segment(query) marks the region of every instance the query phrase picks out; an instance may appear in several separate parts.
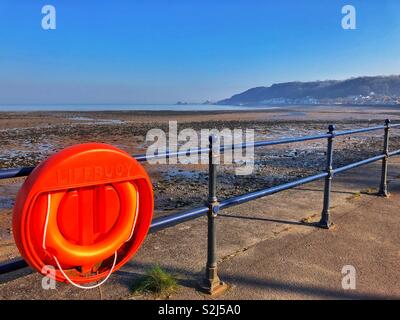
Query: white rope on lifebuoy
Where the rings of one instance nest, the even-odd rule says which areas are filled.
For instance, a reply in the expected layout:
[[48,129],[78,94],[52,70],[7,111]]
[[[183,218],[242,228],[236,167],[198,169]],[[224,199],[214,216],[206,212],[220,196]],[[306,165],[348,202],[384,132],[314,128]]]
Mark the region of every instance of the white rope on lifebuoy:
[[45,223],[44,228],[44,232],[43,236],[42,245],[43,249],[46,250],[46,243],[45,245],[46,240],[46,236],[48,224],[50,210],[51,200],[51,195],[52,194],[48,193],[47,200],[47,207]]
[[[109,272],[105,278],[101,282],[91,286],[83,286],[76,283],[71,280],[64,271],[61,266],[56,256],[52,255],[60,271],[67,281],[72,285],[78,288],[83,289],[93,289],[98,287],[105,283],[111,275],[115,267],[117,259],[117,251],[115,251],[114,256],[114,260],[111,268]],[[46,237],[49,217],[50,213],[51,203],[51,195],[52,194],[48,193],[47,202],[47,209],[45,222],[44,229],[42,246],[45,251],[46,249]],[[139,194],[136,190],[136,208],[134,221],[131,232],[129,238],[125,242],[125,243],[129,241],[133,235],[136,224],[138,214],[139,206]]]
[[131,232],[129,237],[125,242],[131,241],[130,240],[133,235],[136,224],[137,219],[138,215],[139,207],[139,194],[137,190],[137,188],[135,188],[136,190],[136,208],[134,221]]
[[83,286],[76,283],[71,280],[66,274],[60,265],[57,258],[54,255],[53,257],[59,269],[62,274],[67,280],[69,283],[78,288],[83,289],[93,289],[98,287],[107,281],[108,279],[111,275],[115,267],[117,258],[117,251],[115,251],[114,259],[113,264],[108,274],[105,279],[104,278],[101,282],[91,286]]

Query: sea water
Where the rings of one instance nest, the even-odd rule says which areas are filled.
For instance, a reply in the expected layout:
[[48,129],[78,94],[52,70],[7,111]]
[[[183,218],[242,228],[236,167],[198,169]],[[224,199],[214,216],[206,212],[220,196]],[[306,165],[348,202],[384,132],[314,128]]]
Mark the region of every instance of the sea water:
[[240,106],[224,105],[202,104],[72,104],[56,104],[52,105],[40,104],[34,104],[30,105],[26,104],[20,104],[16,105],[0,105],[0,111],[9,112],[17,111],[15,112],[40,111],[224,111],[247,110],[270,109],[275,109],[280,107],[262,106],[258,107]]

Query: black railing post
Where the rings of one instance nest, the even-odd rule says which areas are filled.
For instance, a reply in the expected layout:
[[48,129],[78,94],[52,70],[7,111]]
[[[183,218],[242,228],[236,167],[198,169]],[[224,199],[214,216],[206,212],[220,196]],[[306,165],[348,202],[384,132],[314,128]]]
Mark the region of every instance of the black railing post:
[[390,120],[386,118],[385,122],[384,141],[384,145],[383,154],[386,156],[382,159],[382,163],[381,178],[380,187],[378,193],[379,196],[387,197],[389,194],[388,195],[387,180],[388,163],[389,153],[389,138],[390,124]]
[[331,190],[333,175],[333,140],[335,135],[334,130],[335,132],[335,125],[329,125],[328,130],[328,134],[331,134],[328,138],[327,147],[327,154],[326,171],[328,174],[325,179],[324,194],[323,203],[323,207],[321,215],[321,219],[318,225],[323,228],[329,229],[331,225],[330,218],[330,198]]
[[221,281],[217,273],[217,262],[216,249],[217,245],[215,220],[219,211],[219,206],[216,189],[217,167],[217,161],[219,150],[216,146],[217,138],[216,134],[209,137],[209,180],[208,205],[209,209],[208,214],[208,228],[207,251],[207,260],[205,278],[200,285],[203,292],[213,295],[222,293],[227,288],[226,284]]

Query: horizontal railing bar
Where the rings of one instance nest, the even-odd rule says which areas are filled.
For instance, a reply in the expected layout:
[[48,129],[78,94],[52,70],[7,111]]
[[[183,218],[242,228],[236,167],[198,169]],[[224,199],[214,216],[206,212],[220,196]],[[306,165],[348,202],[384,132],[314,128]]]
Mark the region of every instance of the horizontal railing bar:
[[285,138],[280,139],[276,140],[269,140],[259,141],[252,143],[248,143],[241,145],[240,144],[231,146],[222,146],[221,148],[223,152],[225,149],[229,149],[244,148],[254,146],[254,148],[268,146],[274,145],[285,144],[300,142],[315,140],[322,139],[330,137],[330,134],[321,134],[319,135],[313,135],[301,137]]
[[388,155],[389,157],[399,155],[400,153],[400,149],[398,150],[392,151],[388,153]]
[[175,225],[186,221],[195,219],[202,216],[208,212],[208,207],[205,206],[196,208],[183,212],[174,214],[159,218],[153,220],[151,224],[149,232],[152,233]]
[[133,156],[136,160],[141,162],[154,159],[166,158],[167,159],[173,156],[175,156],[186,155],[186,156],[204,153],[208,153],[209,152],[209,148],[195,148],[197,149],[192,149],[181,151],[172,152],[168,152],[151,155],[142,154],[134,155]]
[[377,126],[373,127],[363,128],[351,130],[339,131],[335,132],[335,136],[339,136],[350,135],[360,133],[369,132],[378,130],[383,129],[386,127],[384,126]]
[[342,167],[337,168],[333,170],[333,174],[336,174],[347,171],[351,169],[377,161],[382,159],[386,156],[383,154],[382,154],[370,158],[353,163],[346,165]]
[[[235,197],[229,198],[221,202],[219,207],[222,209],[235,204],[243,203],[268,195],[292,188],[301,185],[326,177],[328,174],[325,172],[319,174],[304,178],[284,184],[277,186],[268,188],[245,194]],[[181,213],[179,213],[156,219],[152,223],[150,228],[150,232],[154,232],[180,223],[200,217],[208,212],[208,207],[203,206]]]
[[[220,151],[224,151],[228,149],[243,149],[249,147],[254,147],[254,148],[274,145],[285,144],[308,141],[329,138],[331,134],[320,134],[294,138],[286,138],[275,140],[269,140],[259,141],[252,143],[248,143],[229,145],[228,146],[224,145],[219,148]],[[190,155],[205,153],[209,151],[209,148],[201,148],[174,152],[167,152],[158,154],[150,155],[143,154],[133,155],[136,160],[142,162],[148,160],[163,158],[169,158],[173,156],[185,155],[189,156]],[[23,168],[0,169],[0,179],[5,179],[26,176],[30,174],[33,171],[34,167],[21,167]],[[336,136],[340,136],[362,132],[366,132],[384,128],[382,125],[378,127],[365,128],[334,133]]]
[[0,169],[0,179],[4,179],[11,178],[26,176],[30,174],[33,171],[34,167],[22,167],[24,168],[5,169]]
[[[312,135],[300,137],[293,137],[285,138],[274,140],[266,140],[249,143],[238,144],[224,145],[219,148],[219,151],[223,151],[231,149],[244,149],[248,147],[254,147],[254,148],[274,145],[285,144],[308,141],[323,139],[331,137],[332,134],[326,133],[327,134]],[[148,156],[144,154],[134,155],[133,157],[138,161],[143,161],[165,157],[168,158],[172,156],[186,155],[187,156],[195,154],[199,154],[209,152],[209,148],[202,148],[198,149],[195,149],[169,153],[169,152],[152,155]],[[362,128],[358,129],[343,131],[338,131],[334,133],[334,136],[340,136],[373,131],[386,128],[383,126],[376,126],[374,127]],[[400,124],[394,124],[389,127],[395,127],[400,126]]]
[[286,190],[308,183],[318,180],[327,176],[329,174],[325,172],[318,174],[287,183],[280,185],[264,189],[249,193],[238,196],[224,200],[220,202],[220,209],[236,205],[260,198],[269,195],[282,191]]
[[[201,216],[208,212],[208,207],[199,207],[184,212],[178,213],[163,217],[154,219],[151,224],[149,231],[149,233],[153,233],[161,230],[189,220],[192,220]],[[11,272],[27,267],[29,265],[22,259],[2,264],[0,264],[0,274],[3,274]]]
[[[254,148],[273,145],[284,144],[306,141],[328,138],[331,134],[321,134],[319,135],[315,135],[299,137],[288,138],[284,138],[276,140],[267,140],[248,143],[236,144],[224,145],[219,147],[219,151],[223,151],[231,149],[244,149],[248,147],[254,147]],[[196,149],[180,151],[176,152],[168,152],[151,155],[141,154],[132,156],[138,161],[143,161],[162,158],[169,158],[173,156],[186,155],[186,156],[200,154],[209,152],[209,148],[199,148],[201,149]]]
[[16,260],[11,262],[3,263],[5,264],[0,264],[0,275],[3,274],[9,273],[23,268],[28,267],[28,265],[26,261],[22,259],[18,259]]

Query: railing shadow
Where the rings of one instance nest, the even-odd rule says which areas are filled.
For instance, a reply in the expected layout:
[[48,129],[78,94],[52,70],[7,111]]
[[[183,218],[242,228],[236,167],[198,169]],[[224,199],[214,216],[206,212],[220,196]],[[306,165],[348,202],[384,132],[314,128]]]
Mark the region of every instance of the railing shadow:
[[[312,188],[300,187],[296,187],[292,189],[298,191],[303,191],[320,192],[321,194],[323,193],[323,189]],[[355,193],[354,192],[339,190],[331,190],[331,193],[340,194],[347,194],[351,195]]]
[[[268,291],[273,290],[283,294],[293,294],[304,295],[312,298],[321,299],[364,299],[366,300],[399,299],[400,296],[386,295],[378,294],[371,292],[358,292],[352,291],[338,290],[316,286],[306,285],[300,282],[287,282],[276,280],[256,277],[247,275],[227,273],[220,269],[219,274],[222,279],[228,283],[237,286],[251,287],[254,290],[265,290],[265,296],[259,299],[265,299],[268,295]],[[195,272],[180,268],[162,265],[159,265],[167,272],[176,276],[179,285],[189,289],[197,289],[200,282],[203,278],[203,272]],[[119,275],[119,281],[126,284],[128,278],[131,284],[134,278],[138,278],[142,275],[139,273],[120,270],[115,273]],[[144,264],[135,262],[129,265],[134,266],[140,269],[147,269],[153,266],[150,264]],[[229,297],[229,290],[225,295]],[[340,280],[337,285],[340,286]]]
[[[291,295],[295,294],[316,299],[364,299],[369,300],[396,299],[400,299],[400,296],[378,294],[371,292],[362,292],[348,291],[315,285],[307,285],[302,282],[290,281],[274,280],[270,278],[261,278],[250,275],[236,274],[225,272],[223,268],[223,264],[220,264],[219,274],[221,279],[232,285],[242,287],[239,289],[243,292],[243,288],[251,290],[262,299],[268,299],[268,296],[272,296],[271,290],[275,295]],[[131,261],[121,270],[116,271],[109,281],[105,285],[106,289],[109,286],[119,285],[131,290],[134,284],[139,278],[143,276],[145,270],[152,268],[154,264]],[[204,275],[204,270],[197,272],[178,267],[173,267],[160,263],[159,266],[168,273],[173,275],[177,278],[178,284],[184,288],[192,290],[198,289],[198,286]],[[72,290],[80,290],[65,284],[57,288],[57,292],[50,292],[48,293],[58,295],[62,292],[69,292]],[[228,291],[223,297],[231,298],[234,291]],[[25,268],[24,273],[32,273],[31,268]],[[135,271],[126,270],[127,267],[131,269],[135,269]],[[341,284],[339,280],[338,286]],[[112,290],[112,286],[108,289]],[[236,290],[235,288],[230,290]]]
[[269,222],[286,224],[304,226],[311,227],[315,227],[315,228],[319,227],[318,223],[316,222],[308,222],[298,221],[286,220],[270,218],[253,217],[225,214],[218,214],[219,217],[227,218],[240,219],[251,220]]

